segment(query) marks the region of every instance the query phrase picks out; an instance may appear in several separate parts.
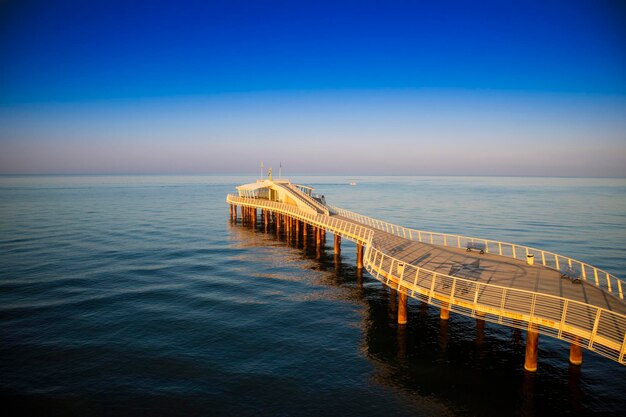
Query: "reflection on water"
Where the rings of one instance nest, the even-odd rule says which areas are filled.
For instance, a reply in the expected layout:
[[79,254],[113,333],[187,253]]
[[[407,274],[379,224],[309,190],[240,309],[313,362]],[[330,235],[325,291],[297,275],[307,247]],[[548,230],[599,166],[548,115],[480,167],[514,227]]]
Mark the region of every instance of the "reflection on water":
[[[409,299],[409,324],[397,326],[397,293],[355,267],[354,245],[344,242],[341,255],[332,254],[332,246],[317,248],[311,236],[286,235],[282,230],[277,233],[273,226],[251,228],[231,223],[234,241],[264,249],[269,248],[283,263],[291,258],[299,259],[302,268],[333,273],[323,275],[319,283],[340,290],[341,299],[356,304],[364,313],[361,323],[363,346],[362,353],[371,361],[373,372],[368,378],[385,390],[390,389],[401,398],[406,407],[414,407],[413,412],[420,415],[477,415],[488,416],[585,415],[594,411],[597,404],[585,402],[584,367],[569,365],[567,359],[567,345],[557,341],[540,345],[539,371],[534,374],[523,370],[525,335],[520,329],[499,326],[482,320],[453,315],[447,320],[440,319],[438,309],[420,301]],[[614,369],[618,365],[587,353],[591,361],[606,369]],[[604,410],[610,414],[624,398],[606,397],[614,404]],[[256,262],[252,256],[241,261]]]

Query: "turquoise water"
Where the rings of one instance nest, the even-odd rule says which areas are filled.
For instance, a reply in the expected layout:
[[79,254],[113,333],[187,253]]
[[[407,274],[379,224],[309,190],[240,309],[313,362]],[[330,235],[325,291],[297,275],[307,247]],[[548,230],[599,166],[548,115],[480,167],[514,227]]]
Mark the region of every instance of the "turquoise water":
[[[230,222],[225,197],[238,184],[254,181],[254,177],[166,176],[2,176],[0,184],[0,392],[6,404],[13,403],[23,415],[295,415],[379,416],[383,415],[452,416],[555,415],[622,415],[626,402],[626,372],[622,366],[586,351],[582,368],[568,366],[568,345],[540,336],[539,371],[532,376],[523,372],[524,334],[488,322],[480,333],[474,320],[453,314],[448,323],[439,321],[437,310],[410,303],[407,329],[398,329],[387,291],[366,273],[360,278],[355,268],[355,245],[344,241],[341,257],[332,256],[332,239],[323,254],[274,233]],[[409,227],[497,239],[538,247],[581,259],[623,278],[626,274],[626,179],[401,177],[293,177],[297,181],[314,186],[331,204]]]

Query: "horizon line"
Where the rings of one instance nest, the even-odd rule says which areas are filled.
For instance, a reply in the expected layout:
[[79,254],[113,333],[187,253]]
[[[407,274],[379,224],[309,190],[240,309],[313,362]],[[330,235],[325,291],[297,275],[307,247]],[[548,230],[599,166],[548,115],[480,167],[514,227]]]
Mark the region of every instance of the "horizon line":
[[[290,176],[297,177],[307,176],[320,177],[425,177],[454,177],[477,178],[569,178],[574,179],[578,178],[583,179],[626,179],[626,176],[596,176],[574,175],[528,175],[506,174],[361,174],[357,173],[349,174],[331,174],[295,173],[287,176],[283,175],[281,179],[286,179]],[[164,173],[151,172],[139,173],[127,173],[123,172],[109,173],[56,173],[52,172],[46,173],[0,173],[0,177],[34,176],[206,176],[223,177],[234,176],[249,177],[253,176],[259,179],[258,176],[247,173],[186,173],[182,172]],[[267,179],[266,175],[263,179]]]

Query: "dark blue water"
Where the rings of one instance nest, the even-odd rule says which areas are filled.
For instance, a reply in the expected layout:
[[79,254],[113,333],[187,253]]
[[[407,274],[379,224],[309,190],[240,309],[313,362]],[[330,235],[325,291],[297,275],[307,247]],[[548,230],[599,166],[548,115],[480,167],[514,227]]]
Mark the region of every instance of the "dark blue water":
[[[4,176],[0,180],[0,391],[4,404],[17,406],[16,415],[271,415],[405,416],[623,415],[626,404],[626,371],[622,365],[585,351],[583,367],[569,367],[567,344],[540,336],[539,370],[535,375],[523,372],[524,333],[489,323],[482,328],[472,319],[453,314],[448,322],[440,322],[437,310],[412,302],[409,306],[409,325],[398,329],[388,293],[377,281],[356,271],[354,245],[344,241],[340,258],[329,250],[319,253],[310,245],[229,221],[225,196],[238,184],[255,180],[241,177]],[[333,204],[406,226],[506,240],[552,250],[584,260],[622,277],[626,275],[626,180],[513,178],[314,177],[297,179],[312,185]]]

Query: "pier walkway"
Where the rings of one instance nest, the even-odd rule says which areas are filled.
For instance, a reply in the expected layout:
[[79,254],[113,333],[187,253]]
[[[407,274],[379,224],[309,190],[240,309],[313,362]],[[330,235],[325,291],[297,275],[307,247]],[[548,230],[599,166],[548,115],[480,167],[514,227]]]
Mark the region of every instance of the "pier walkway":
[[231,218],[237,218],[237,206],[241,207],[242,216],[258,221],[257,210],[262,212],[261,221],[267,226],[270,222],[290,233],[315,234],[317,244],[321,243],[327,230],[335,235],[335,254],[340,251],[341,237],[357,243],[357,267],[364,268],[374,277],[399,293],[398,324],[405,324],[407,320],[407,298],[410,297],[440,308],[440,317],[445,320],[452,312],[527,331],[525,367],[528,371],[536,371],[538,334],[544,334],[570,343],[570,361],[578,366],[582,361],[582,348],[596,352],[621,364],[626,364],[626,303],[624,299],[625,283],[615,276],[585,263],[546,251],[503,242],[405,228],[322,203],[319,199],[285,180],[277,182],[267,180],[238,187],[239,195],[227,195],[227,201],[231,206]]

